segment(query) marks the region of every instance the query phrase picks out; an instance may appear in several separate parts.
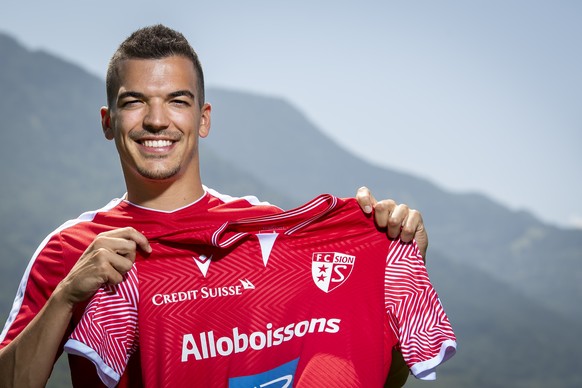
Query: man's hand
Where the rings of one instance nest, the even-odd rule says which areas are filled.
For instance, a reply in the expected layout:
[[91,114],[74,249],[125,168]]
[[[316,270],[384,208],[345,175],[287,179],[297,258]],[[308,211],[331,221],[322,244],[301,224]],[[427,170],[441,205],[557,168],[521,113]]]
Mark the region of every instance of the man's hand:
[[145,236],[132,228],[122,228],[99,234],[82,255],[66,277],[58,285],[41,310],[16,338],[0,351],[0,387],[41,387],[45,386],[51,372],[61,344],[72,315],[74,305],[89,298],[104,284],[119,284],[123,279],[123,275],[129,271],[134,263],[138,247],[149,253],[151,248]]
[[129,227],[100,233],[81,256],[69,273],[61,282],[57,288],[60,292],[63,299],[72,306],[77,303],[89,299],[102,285],[115,285],[121,283],[123,277],[131,268],[136,258],[136,251],[138,247],[147,253],[151,252],[151,248],[145,236],[133,228]]
[[396,205],[396,202],[390,199],[384,200],[378,202],[367,187],[361,187],[356,194],[356,198],[363,211],[368,214],[374,212],[375,222],[378,227],[387,229],[387,235],[391,238],[395,238],[399,237],[404,242],[408,242],[415,239],[423,258],[426,260],[426,253],[428,245],[428,237],[423,222],[422,216],[419,211],[411,209],[405,204]]

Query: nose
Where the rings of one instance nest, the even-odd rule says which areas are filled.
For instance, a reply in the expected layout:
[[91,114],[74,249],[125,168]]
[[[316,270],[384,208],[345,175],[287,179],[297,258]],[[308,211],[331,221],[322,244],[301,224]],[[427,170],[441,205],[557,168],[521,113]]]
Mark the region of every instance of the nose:
[[148,107],[148,111],[144,117],[143,122],[144,129],[149,131],[156,132],[168,128],[170,121],[166,110],[163,104],[159,103],[150,103]]

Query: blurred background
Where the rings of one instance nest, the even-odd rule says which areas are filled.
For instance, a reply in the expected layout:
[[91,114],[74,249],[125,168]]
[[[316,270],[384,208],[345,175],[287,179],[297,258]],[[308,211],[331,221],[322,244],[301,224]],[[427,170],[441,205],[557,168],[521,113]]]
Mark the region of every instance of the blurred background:
[[533,1],[525,0],[474,2],[450,1],[302,1],[287,2],[245,1],[175,1],[166,6],[154,1],[126,2],[102,1],[97,4],[67,0],[58,3],[27,0],[3,5],[0,15],[0,30],[11,34],[29,48],[43,49],[80,66],[103,79],[108,60],[120,41],[138,27],[162,22],[184,33],[200,54],[208,84],[284,98],[296,105],[318,128],[352,152],[373,163],[411,173],[429,179],[448,190],[482,192],[514,209],[526,209],[554,225],[582,227],[582,182],[580,171],[582,156],[578,149],[582,139],[580,107],[582,103],[582,74],[581,25],[582,5],[577,1]]
[[[369,186],[377,198],[393,198],[422,210],[430,234],[428,269],[459,337],[459,354],[441,368],[435,387],[458,386],[574,387],[582,384],[579,328],[582,321],[582,158],[579,148],[582,143],[582,51],[582,3],[575,1],[404,2],[300,1],[291,2],[176,1],[162,5],[154,1],[89,3],[69,0],[60,2],[24,1],[3,5],[0,14],[0,127],[4,139],[0,144],[0,242],[4,248],[0,264],[0,321],[7,317],[21,275],[37,244],[58,225],[125,192],[114,147],[101,136],[98,109],[105,104],[104,77],[109,57],[124,38],[139,27],[161,22],[184,33],[198,52],[205,71],[208,101],[213,105],[213,129],[202,143],[204,183],[234,196],[250,193],[290,209],[323,191],[350,197],[361,184]],[[60,365],[50,383],[55,387],[69,384]],[[410,379],[408,386],[429,385]]]

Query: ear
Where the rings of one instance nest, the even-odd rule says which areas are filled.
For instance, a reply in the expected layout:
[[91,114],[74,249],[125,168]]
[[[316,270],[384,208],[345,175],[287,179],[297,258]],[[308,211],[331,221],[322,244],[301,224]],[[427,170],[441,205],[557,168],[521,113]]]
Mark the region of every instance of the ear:
[[199,129],[199,135],[202,139],[203,138],[207,137],[210,131],[211,123],[211,106],[209,103],[205,103],[201,109],[201,113]]
[[102,129],[105,136],[107,140],[113,140],[114,138],[114,134],[112,129],[111,128],[111,118],[110,113],[108,108],[104,106],[100,109],[101,119]]

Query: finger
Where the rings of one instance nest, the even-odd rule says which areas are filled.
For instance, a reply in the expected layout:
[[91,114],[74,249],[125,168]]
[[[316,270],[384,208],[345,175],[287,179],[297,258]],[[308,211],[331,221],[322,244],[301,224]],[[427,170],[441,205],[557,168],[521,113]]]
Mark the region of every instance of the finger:
[[387,227],[388,229],[387,233],[390,238],[397,238],[401,233],[401,231],[409,212],[408,206],[404,204],[399,205],[395,206],[388,219],[388,223]]
[[[410,217],[410,210],[407,205],[403,204],[396,206],[389,220],[389,231],[388,233],[391,238],[399,237],[403,242],[408,242],[412,239],[410,231],[411,224],[414,226],[415,219]],[[415,233],[413,231],[412,235]]]
[[111,251],[105,248],[101,248],[94,253],[88,275],[89,278],[94,277],[97,284],[93,287],[100,287],[105,284],[117,285],[123,281],[123,276],[132,269],[133,261],[126,257]]
[[123,282],[124,276],[122,276],[126,273],[121,273],[116,270],[112,267],[110,267],[110,270],[105,274],[105,278],[104,281],[101,286],[108,285],[117,285]]
[[424,227],[425,226],[420,226],[415,235],[415,240],[420,253],[424,262],[426,263],[427,251],[429,242],[428,240],[428,236]]
[[416,224],[413,238],[416,242],[419,250],[422,256],[424,261],[426,262],[426,258],[429,241],[428,240],[428,236],[421,213],[415,210],[409,216],[419,220],[414,224]]
[[135,241],[122,238],[111,237],[105,236],[98,236],[95,240],[93,244],[93,249],[98,250],[104,249],[113,254],[122,256],[134,262],[136,254],[136,249],[137,245]]
[[151,254],[151,247],[146,237],[141,233],[135,229],[131,227],[125,227],[102,233],[98,236],[103,236],[124,239],[132,241],[144,251]]
[[367,187],[363,186],[358,189],[356,194],[356,198],[362,210],[367,214],[371,214],[373,209],[377,202],[373,195]]
[[109,261],[110,266],[117,272],[122,275],[124,275],[129,272],[132,267],[134,263],[134,260],[125,256],[117,254],[110,256]]
[[391,216],[393,212],[396,207],[396,203],[392,200],[383,200],[375,204],[374,209],[374,214],[376,225],[381,228],[387,228],[389,225],[389,221]]
[[151,253],[152,251],[151,247],[148,240],[143,233],[141,233],[135,229],[133,228],[129,228],[128,232],[129,234],[129,238],[135,242],[144,252]]
[[81,274],[85,273],[85,276],[93,276],[100,277],[105,280],[113,270],[114,271],[123,275],[131,269],[134,261],[126,256],[122,255],[107,248],[100,248],[93,251],[90,256],[86,259],[84,263],[79,262],[79,273]]
[[428,236],[421,213],[419,211],[409,208],[408,215],[404,221],[401,230],[400,239],[404,242],[409,242],[415,240],[420,253],[424,261],[426,261],[426,256],[428,245]]
[[422,217],[419,211],[412,209],[408,209],[407,215],[404,219],[402,223],[401,235],[400,237],[403,242],[408,242],[412,241],[415,237],[418,231],[422,231],[424,229]]

